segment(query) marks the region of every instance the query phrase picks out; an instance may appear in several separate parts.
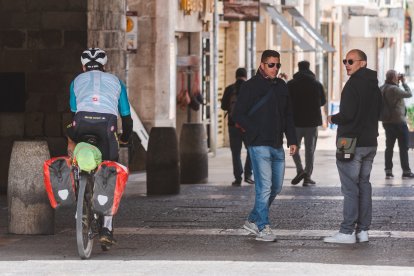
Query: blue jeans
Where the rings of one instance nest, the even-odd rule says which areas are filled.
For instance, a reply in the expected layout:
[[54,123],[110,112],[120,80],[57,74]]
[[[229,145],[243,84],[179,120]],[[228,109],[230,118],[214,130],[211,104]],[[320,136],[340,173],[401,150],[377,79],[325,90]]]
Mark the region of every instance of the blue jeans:
[[268,146],[250,146],[248,150],[250,154],[255,182],[255,203],[253,209],[249,215],[248,220],[251,222],[255,222],[260,232],[266,225],[269,225],[269,220],[268,216],[270,207],[277,194],[281,193],[285,169],[285,155],[283,147],[277,148],[278,149]]
[[343,221],[340,227],[340,232],[346,234],[351,234],[355,231],[368,231],[371,224],[372,216],[372,189],[370,181],[370,175],[374,158],[378,147],[357,147],[355,153],[354,159],[350,161],[336,161],[341,183],[341,190],[344,197],[343,214]]
[[[243,140],[243,136],[240,130],[234,126],[229,126],[229,131],[230,145],[232,156],[233,172],[235,180],[241,181],[243,172],[243,168],[241,158],[241,154],[242,144],[244,144]],[[247,152],[244,169],[244,178],[251,178],[252,172],[251,163],[249,153]]]

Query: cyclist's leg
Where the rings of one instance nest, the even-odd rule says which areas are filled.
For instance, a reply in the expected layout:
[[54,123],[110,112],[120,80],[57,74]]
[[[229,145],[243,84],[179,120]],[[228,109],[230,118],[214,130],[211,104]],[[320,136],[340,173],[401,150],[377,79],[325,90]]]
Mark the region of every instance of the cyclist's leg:
[[108,145],[109,155],[109,160],[114,161],[118,161],[119,155],[119,145],[117,135],[117,118],[114,116],[109,118],[106,132]]
[[[100,129],[101,135],[101,147],[102,155],[104,160],[118,161],[118,153],[119,147],[117,137],[117,116],[107,116],[108,119],[105,125],[105,127]],[[103,221],[103,226],[102,232],[100,237],[100,241],[104,243],[114,244],[117,242],[113,236],[113,216],[104,216]],[[101,132],[104,130],[104,133]]]

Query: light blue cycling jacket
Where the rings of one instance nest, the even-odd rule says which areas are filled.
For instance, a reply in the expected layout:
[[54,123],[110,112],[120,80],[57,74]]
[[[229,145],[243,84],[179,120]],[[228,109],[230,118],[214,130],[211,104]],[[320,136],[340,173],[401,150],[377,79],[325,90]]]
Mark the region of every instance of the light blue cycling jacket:
[[82,111],[114,114],[116,116],[120,115],[125,116],[130,115],[130,107],[127,95],[125,84],[118,78],[115,75],[97,70],[85,72],[77,76],[72,82],[70,86],[70,107],[72,112],[78,112]]

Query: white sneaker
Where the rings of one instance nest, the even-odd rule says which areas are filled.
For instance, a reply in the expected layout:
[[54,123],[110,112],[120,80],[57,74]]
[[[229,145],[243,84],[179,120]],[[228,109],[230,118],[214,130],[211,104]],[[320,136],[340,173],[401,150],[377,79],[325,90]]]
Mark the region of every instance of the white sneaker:
[[324,242],[329,243],[336,243],[347,244],[351,244],[356,243],[356,239],[355,232],[354,232],[351,234],[346,234],[338,232],[339,233],[334,234],[333,236],[327,237],[324,238]]
[[276,237],[273,233],[269,225],[266,225],[264,229],[261,230],[263,231],[258,232],[257,237],[256,235],[256,240],[261,241],[271,242],[275,242],[276,241]]
[[257,226],[254,222],[250,222],[247,220],[246,220],[243,226],[243,228],[253,234],[257,235],[259,232],[259,230]]
[[368,231],[360,231],[360,232],[356,234],[357,241],[360,243],[363,242],[368,242],[369,240],[369,238]]

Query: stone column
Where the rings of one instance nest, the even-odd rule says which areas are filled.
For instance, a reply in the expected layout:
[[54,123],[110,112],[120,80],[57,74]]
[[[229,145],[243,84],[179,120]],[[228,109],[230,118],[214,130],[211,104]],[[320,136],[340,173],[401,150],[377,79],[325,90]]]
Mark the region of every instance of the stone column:
[[50,158],[48,145],[46,141],[20,141],[14,143],[11,156],[8,183],[8,232],[15,234],[54,234],[54,211],[49,202],[45,188],[42,169],[44,161]]
[[96,47],[101,48],[107,52],[108,56],[108,62],[106,66],[106,70],[116,75],[125,82],[126,76],[126,48],[125,41],[126,15],[126,0],[88,0],[88,8],[87,12],[88,22],[88,47]]

